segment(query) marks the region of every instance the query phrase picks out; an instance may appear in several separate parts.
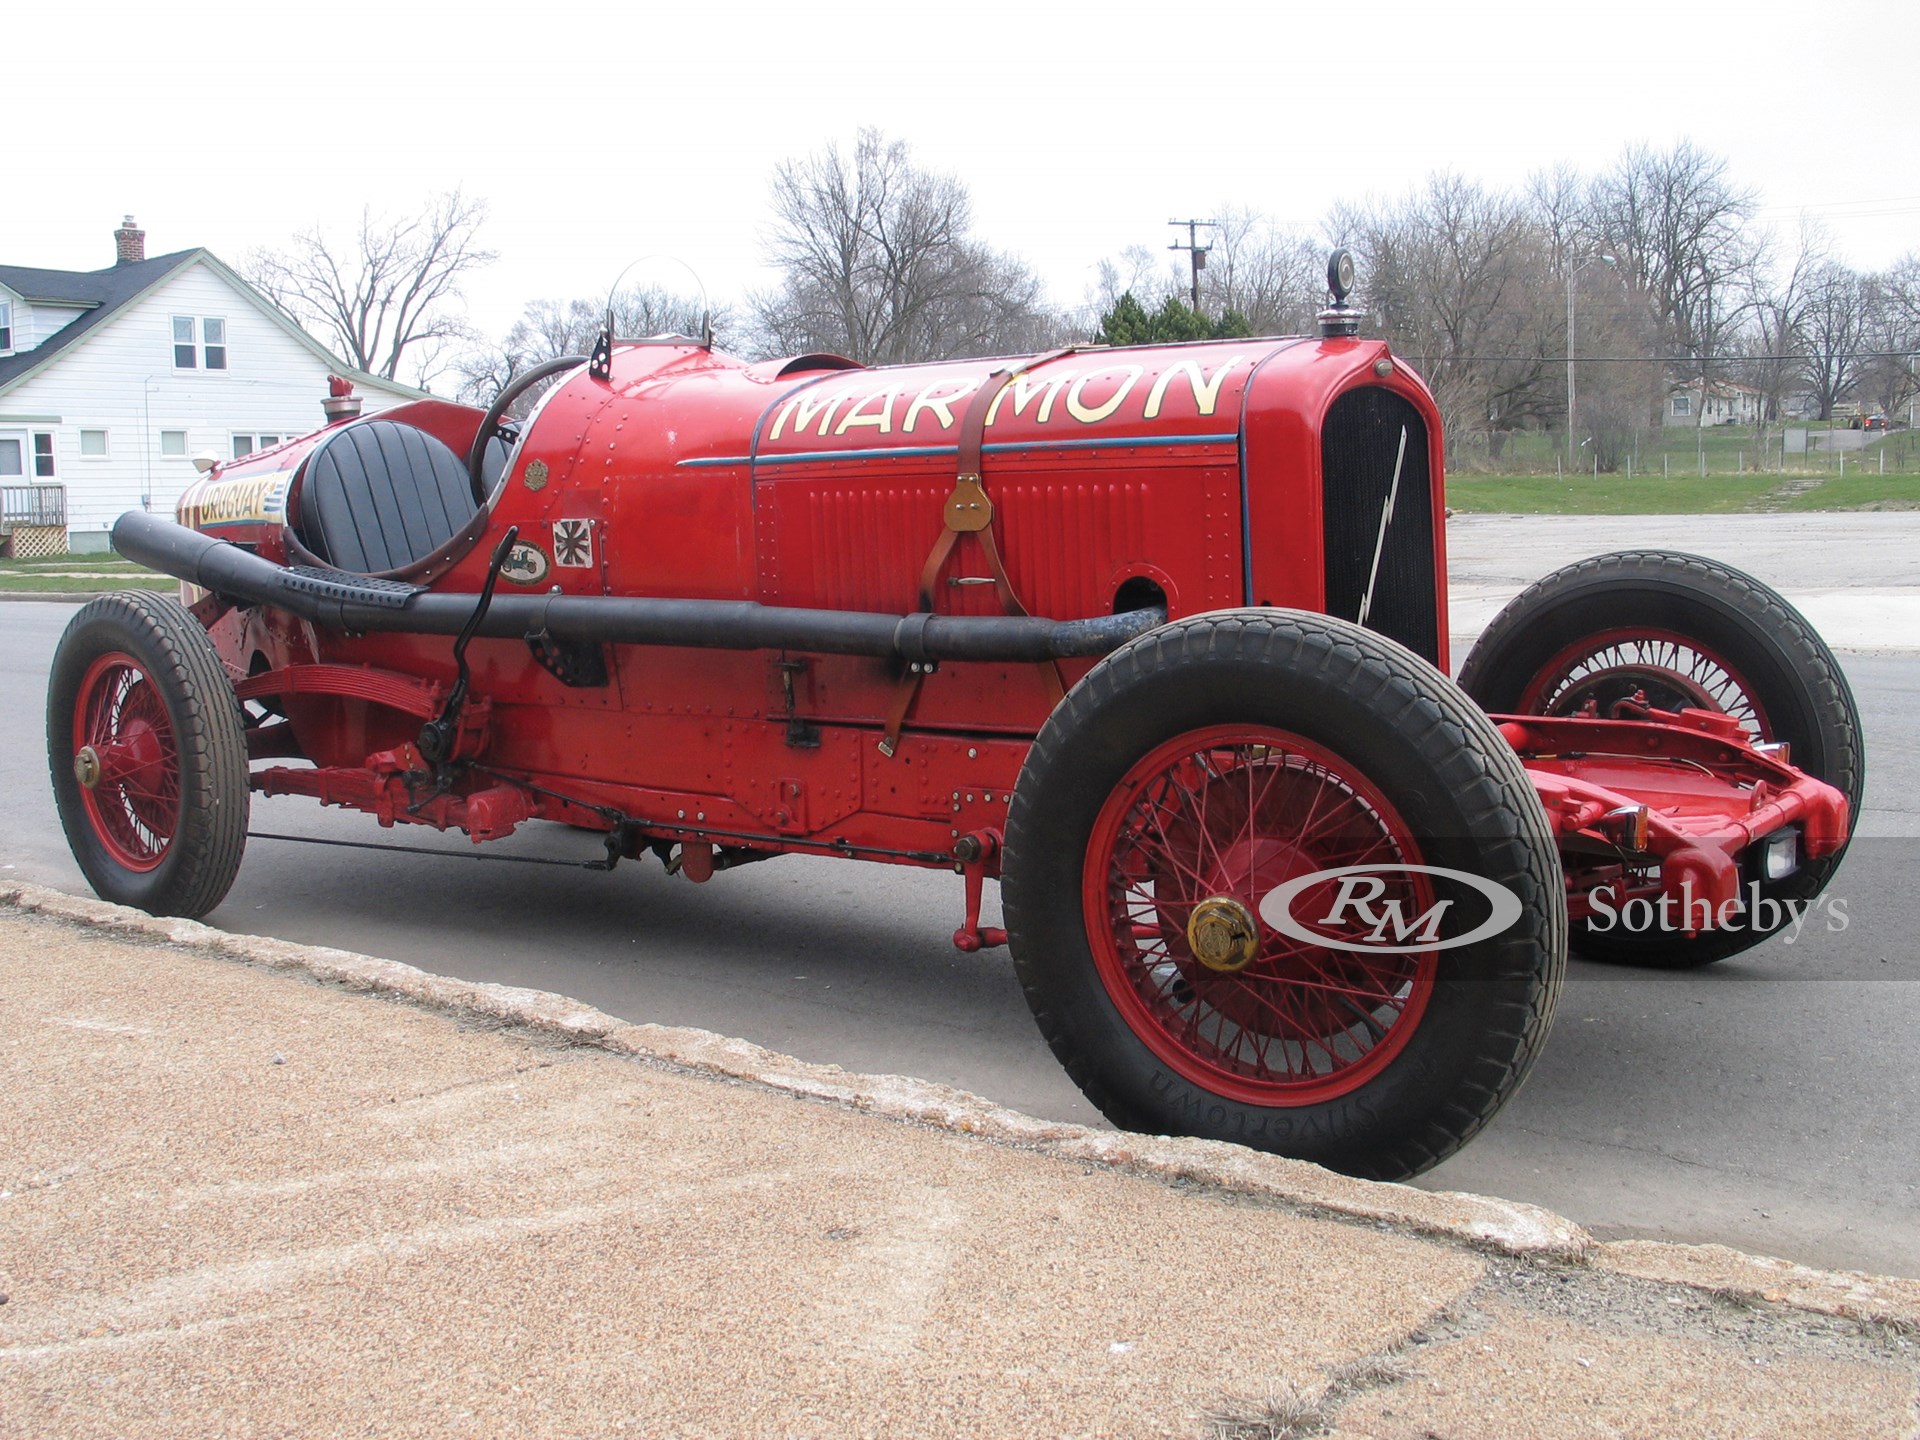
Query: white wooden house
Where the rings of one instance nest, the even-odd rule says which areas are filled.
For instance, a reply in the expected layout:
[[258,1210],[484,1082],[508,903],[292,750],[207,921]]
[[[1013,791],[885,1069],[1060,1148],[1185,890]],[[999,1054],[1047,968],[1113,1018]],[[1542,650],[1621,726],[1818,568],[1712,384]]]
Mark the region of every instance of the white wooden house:
[[143,234],[129,218],[116,234],[116,264],[94,272],[0,267],[0,506],[15,525],[63,518],[68,541],[75,550],[105,550],[112,521],[131,508],[171,514],[180,495],[197,476],[192,457],[207,451],[223,459],[323,426],[329,373],[349,377],[368,414],[420,397],[422,392],[348,368],[210,252],[198,248],[146,259]]
[[1703,386],[1699,376],[1670,384],[1663,416],[1663,426],[1686,428],[1730,424],[1757,425],[1765,414],[1765,394],[1754,387],[1732,381],[1715,381]]

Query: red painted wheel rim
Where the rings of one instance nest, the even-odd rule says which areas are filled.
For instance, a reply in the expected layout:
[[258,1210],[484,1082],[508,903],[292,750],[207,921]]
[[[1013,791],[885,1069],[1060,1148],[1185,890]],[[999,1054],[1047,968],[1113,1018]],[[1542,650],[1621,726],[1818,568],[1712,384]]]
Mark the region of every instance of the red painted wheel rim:
[[[1228,1100],[1263,1106],[1304,1106],[1351,1093],[1385,1070],[1416,1031],[1432,992],[1438,959],[1433,947],[1355,951],[1315,946],[1280,933],[1260,918],[1255,955],[1239,973],[1222,973],[1199,962],[1188,942],[1187,923],[1201,900],[1225,896],[1258,918],[1261,898],[1288,879],[1349,865],[1420,865],[1419,846],[1399,813],[1355,767],[1323,747],[1276,728],[1234,725],[1195,730],[1164,743],[1132,767],[1116,786],[1095,820],[1083,868],[1083,912],[1097,973],[1128,1026],[1159,1059],[1189,1081]],[[1418,873],[1391,875],[1387,897],[1417,916],[1433,904],[1430,879]],[[1307,890],[1333,896],[1330,881]]]
[[1606,716],[1606,703],[1642,689],[1656,708],[1677,709],[1680,702],[1697,708],[1715,709],[1737,718],[1751,735],[1764,740],[1773,734],[1755,689],[1727,657],[1698,639],[1667,630],[1621,627],[1586,637],[1558,652],[1537,671],[1522,693],[1516,710],[1521,714],[1562,715],[1577,713],[1589,698],[1601,699],[1600,714]]
[[164,859],[176,833],[180,814],[180,767],[175,731],[159,689],[138,661],[117,651],[96,658],[81,681],[75,708],[73,734],[75,755],[90,747],[99,762],[98,780],[90,787],[81,783],[79,791],[91,828],[115,863],[131,871],[153,871]]

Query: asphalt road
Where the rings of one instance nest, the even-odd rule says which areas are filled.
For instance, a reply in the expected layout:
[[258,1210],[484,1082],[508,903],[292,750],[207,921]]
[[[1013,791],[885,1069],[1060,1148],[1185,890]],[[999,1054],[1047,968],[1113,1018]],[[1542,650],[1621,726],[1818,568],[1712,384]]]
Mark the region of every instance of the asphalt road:
[[[1920,1275],[1920,944],[1920,907],[1911,882],[1920,841],[1920,653],[1901,654],[1920,555],[1920,516],[1531,521],[1478,517],[1451,526],[1459,631],[1498,598],[1567,558],[1627,543],[1676,542],[1727,557],[1835,618],[1867,727],[1870,778],[1862,831],[1832,892],[1848,901],[1844,934],[1814,925],[1703,972],[1675,975],[1574,964],[1551,1040],[1527,1087],[1464,1152],[1420,1182],[1546,1204],[1602,1233],[1725,1243],[1818,1265]],[[1036,1035],[1004,954],[959,955],[947,940],[961,909],[956,877],[793,856],[693,885],[639,863],[612,873],[480,863],[464,838],[391,831],[295,798],[255,799],[254,830],[434,847],[442,855],[403,855],[255,840],[232,894],[210,922],[235,930],[367,951],[447,974],[563,992],[627,1019],[702,1026],[814,1060],[949,1082],[1041,1116],[1099,1123]],[[34,881],[85,894],[53,814],[41,740],[46,668],[71,606],[11,602],[0,613],[0,866]],[[483,854],[587,860],[599,851],[591,836],[537,825]]]

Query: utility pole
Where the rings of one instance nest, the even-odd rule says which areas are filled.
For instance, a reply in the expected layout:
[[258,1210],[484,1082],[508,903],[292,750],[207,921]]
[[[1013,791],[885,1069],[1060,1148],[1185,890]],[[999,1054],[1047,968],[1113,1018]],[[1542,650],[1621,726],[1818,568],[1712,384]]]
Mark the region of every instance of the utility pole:
[[1616,257],[1606,254],[1594,254],[1572,268],[1567,277],[1567,380],[1566,384],[1567,404],[1567,449],[1570,464],[1576,453],[1575,434],[1576,430],[1575,327],[1575,302],[1576,284],[1580,274],[1593,263],[1604,263],[1617,269]]
[[1183,244],[1177,241],[1167,248],[1172,250],[1189,252],[1191,273],[1191,306],[1197,315],[1200,309],[1200,287],[1199,272],[1206,266],[1206,258],[1211,246],[1200,246],[1197,240],[1197,230],[1201,227],[1217,228],[1217,221],[1203,219],[1173,220],[1166,223],[1177,228],[1183,226],[1188,229],[1188,241]]

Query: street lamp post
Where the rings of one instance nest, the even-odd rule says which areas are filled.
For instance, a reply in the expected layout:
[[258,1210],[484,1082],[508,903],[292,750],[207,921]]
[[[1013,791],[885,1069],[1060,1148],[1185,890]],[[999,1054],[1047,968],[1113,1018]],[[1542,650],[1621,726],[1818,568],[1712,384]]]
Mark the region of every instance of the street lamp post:
[[1617,268],[1616,258],[1608,254],[1597,254],[1587,258],[1569,272],[1567,283],[1567,404],[1568,425],[1567,448],[1570,469],[1576,457],[1575,424],[1576,410],[1575,345],[1575,296],[1577,280],[1580,274],[1592,264],[1601,262]]

